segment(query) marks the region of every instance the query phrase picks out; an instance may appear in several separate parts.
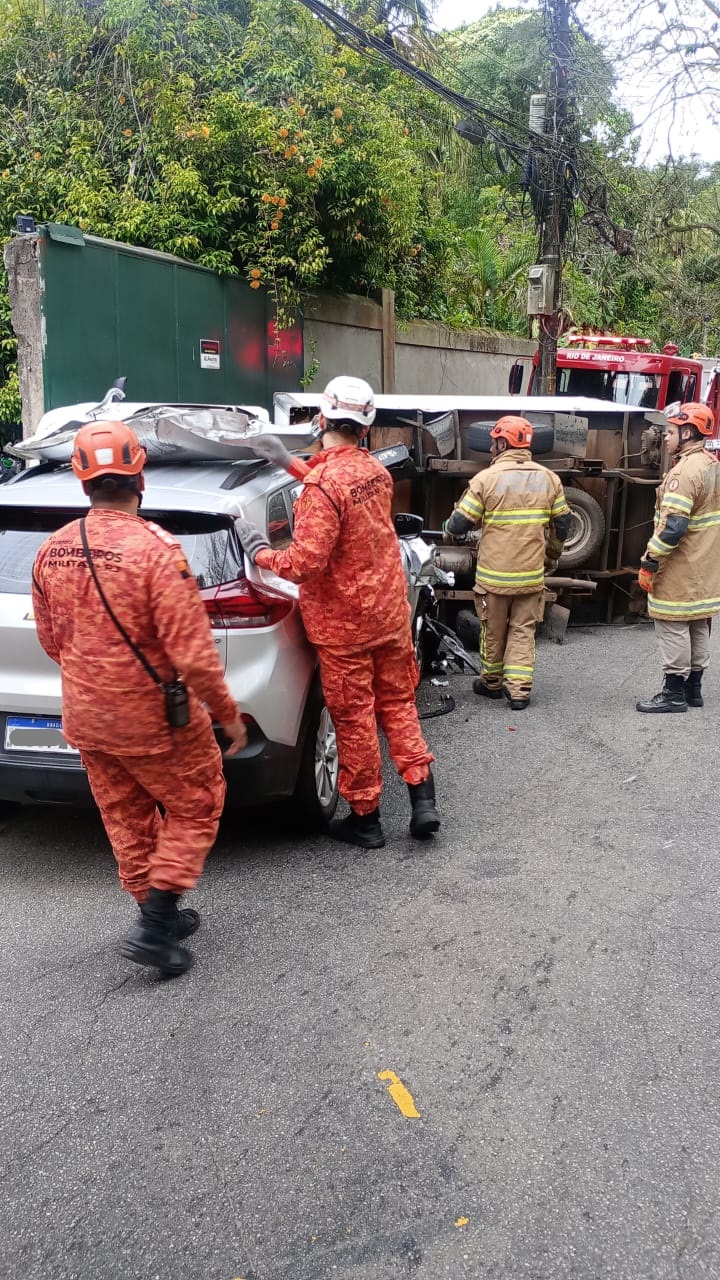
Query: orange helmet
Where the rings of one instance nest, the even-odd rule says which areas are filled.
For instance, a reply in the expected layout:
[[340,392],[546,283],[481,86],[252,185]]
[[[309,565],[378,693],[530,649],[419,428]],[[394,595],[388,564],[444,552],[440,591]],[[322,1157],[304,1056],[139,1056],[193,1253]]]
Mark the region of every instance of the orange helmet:
[[507,415],[500,418],[490,432],[490,438],[495,439],[504,439],[511,448],[530,448],[533,440],[533,428],[531,423],[523,417],[511,415]]
[[686,402],[668,416],[668,421],[673,425],[680,427],[687,425],[692,427],[702,436],[710,437],[715,435],[715,430],[713,414],[708,406],[699,402]]
[[71,462],[74,474],[82,481],[90,481],[105,475],[138,475],[145,467],[146,451],[139,443],[134,431],[121,421],[99,421],[86,424],[76,434]]

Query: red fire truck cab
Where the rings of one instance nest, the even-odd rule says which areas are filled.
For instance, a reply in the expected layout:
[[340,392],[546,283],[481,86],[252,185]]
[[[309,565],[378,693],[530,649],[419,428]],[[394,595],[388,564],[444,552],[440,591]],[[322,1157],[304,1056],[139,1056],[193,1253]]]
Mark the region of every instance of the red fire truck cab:
[[[570,331],[558,348],[556,394],[598,398],[637,407],[661,410],[673,403],[705,399],[713,410],[717,427],[720,434],[720,371],[715,371],[703,395],[704,367],[699,360],[681,357],[677,345],[667,343],[661,352],[653,352],[651,340],[645,338],[576,332]],[[519,361],[510,371],[509,389],[512,395],[521,389],[523,369]],[[533,356],[528,393],[533,394],[538,364],[538,352]]]

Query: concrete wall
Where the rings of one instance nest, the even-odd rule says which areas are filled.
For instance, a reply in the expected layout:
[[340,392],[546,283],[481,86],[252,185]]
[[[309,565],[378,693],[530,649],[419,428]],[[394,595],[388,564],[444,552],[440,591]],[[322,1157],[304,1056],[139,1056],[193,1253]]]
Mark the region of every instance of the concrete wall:
[[41,315],[41,290],[38,266],[38,253],[37,236],[19,236],[10,240],[5,247],[4,262],[8,276],[12,322],[18,344],[18,369],[22,409],[23,436],[31,433],[45,410],[44,397],[43,363],[45,336]]
[[355,296],[316,295],[305,306],[305,370],[316,357],[321,365],[313,383],[314,390],[339,373],[352,373],[367,379],[375,389],[386,393],[449,394],[507,394],[508,369],[519,356],[531,357],[537,347],[534,341],[486,331],[459,331],[423,321],[404,325],[396,324],[391,291],[383,291],[383,304]]

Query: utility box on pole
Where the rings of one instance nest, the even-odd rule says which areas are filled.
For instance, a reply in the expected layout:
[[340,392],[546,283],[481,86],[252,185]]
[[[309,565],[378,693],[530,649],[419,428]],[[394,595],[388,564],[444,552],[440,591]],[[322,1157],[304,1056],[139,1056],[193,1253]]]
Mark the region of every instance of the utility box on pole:
[[554,268],[548,264],[535,264],[528,269],[528,287],[527,314],[534,317],[553,314],[554,309],[555,279],[556,274]]

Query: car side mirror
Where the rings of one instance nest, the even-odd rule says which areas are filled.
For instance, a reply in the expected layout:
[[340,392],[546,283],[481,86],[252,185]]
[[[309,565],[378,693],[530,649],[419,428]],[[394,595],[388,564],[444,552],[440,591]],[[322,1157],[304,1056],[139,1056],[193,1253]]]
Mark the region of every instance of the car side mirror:
[[515,395],[519,394],[522,388],[524,376],[524,369],[521,361],[515,361],[511,367],[509,372],[508,383],[508,394]]
[[404,538],[416,537],[421,535],[423,528],[423,518],[419,515],[408,513],[397,513],[394,517],[394,524],[397,535]]

